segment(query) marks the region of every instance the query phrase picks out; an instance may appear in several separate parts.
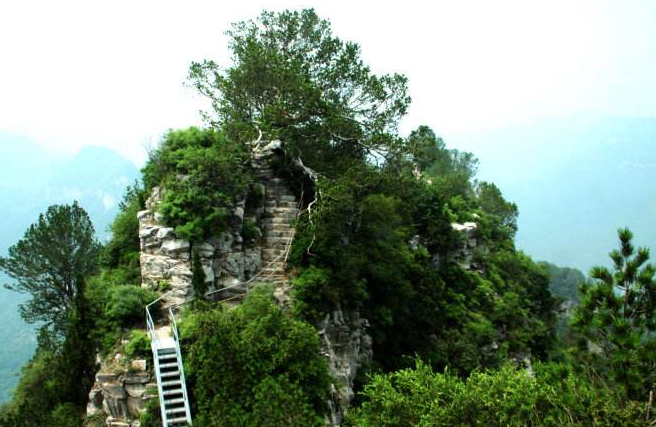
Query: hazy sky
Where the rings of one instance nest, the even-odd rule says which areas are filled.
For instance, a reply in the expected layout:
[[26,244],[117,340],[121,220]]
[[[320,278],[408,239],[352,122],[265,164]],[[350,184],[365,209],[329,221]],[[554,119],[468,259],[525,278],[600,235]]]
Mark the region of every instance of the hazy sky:
[[225,32],[231,22],[256,16],[260,10],[314,6],[320,15],[331,20],[335,35],[361,43],[364,58],[378,72],[403,72],[409,77],[413,104],[401,130],[405,132],[419,124],[430,124],[448,140],[449,135],[514,124],[545,116],[563,116],[584,113],[656,117],[656,1],[448,1],[338,1],[307,3],[284,1],[78,1],[54,1],[4,0],[0,7],[0,129],[29,136],[43,145],[72,152],[89,143],[110,146],[139,164],[144,160],[143,144],[154,144],[164,130],[201,123],[197,111],[205,104],[183,85],[190,61],[209,58],[228,65]]

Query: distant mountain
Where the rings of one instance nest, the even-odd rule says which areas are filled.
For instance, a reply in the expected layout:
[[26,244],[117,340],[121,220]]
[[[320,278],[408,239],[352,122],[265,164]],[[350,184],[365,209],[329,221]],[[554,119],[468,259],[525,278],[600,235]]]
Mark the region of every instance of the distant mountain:
[[517,202],[520,212],[517,245],[535,258],[574,267],[587,272],[591,266],[599,264],[609,265],[608,252],[618,246],[616,230],[627,225],[635,233],[635,244],[652,247],[652,253],[656,258],[656,119],[605,117],[599,118],[546,119],[525,125],[471,135],[454,135],[447,140],[448,145],[473,152],[480,160],[479,179],[493,181],[500,187],[507,199]]
[[[47,150],[28,139],[22,137],[0,132],[0,157],[4,160],[0,172],[0,255],[5,255],[7,248],[19,240],[28,226],[37,220],[39,214],[52,204],[72,203],[75,199],[87,210],[94,224],[98,237],[104,240],[108,235],[108,226],[115,215],[126,187],[139,177],[139,172],[134,165],[110,149],[102,147],[87,146],[74,156],[68,156]],[[17,305],[28,297],[0,288],[0,313],[4,326],[0,331],[0,339],[5,345],[0,347],[0,404],[9,400],[17,379],[16,374],[31,356],[36,346],[33,326],[23,323],[18,314]],[[8,278],[0,274],[0,283],[6,283]]]

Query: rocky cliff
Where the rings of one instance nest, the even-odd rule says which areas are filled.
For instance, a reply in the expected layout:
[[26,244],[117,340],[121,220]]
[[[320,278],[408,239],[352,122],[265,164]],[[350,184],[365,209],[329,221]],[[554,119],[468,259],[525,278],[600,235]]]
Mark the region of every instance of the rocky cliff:
[[157,384],[152,373],[150,360],[144,359],[128,359],[119,350],[101,361],[101,367],[96,376],[96,380],[89,394],[89,400],[87,406],[87,416],[89,420],[103,421],[106,427],[140,427],[139,417],[145,411],[147,402],[156,397]]
[[[268,282],[275,284],[275,295],[284,307],[288,307],[291,285],[286,270],[286,251],[294,235],[294,221],[299,212],[299,202],[283,178],[277,176],[269,164],[282,152],[280,142],[273,141],[254,151],[253,167],[257,181],[250,197],[257,200],[246,200],[246,195],[234,206],[229,229],[193,247],[199,254],[210,291],[230,287],[235,293],[246,292],[239,287],[246,283]],[[179,238],[173,229],[164,225],[158,209],[166,189],[155,187],[146,203],[146,209],[138,213],[142,286],[154,289],[165,295],[164,306],[178,305],[193,297],[190,241]],[[324,316],[316,325],[320,340],[322,354],[326,357],[334,382],[331,390],[330,411],[327,424],[335,426],[340,424],[354,395],[353,386],[358,370],[372,360],[372,338],[367,332],[368,321],[355,312],[345,312],[338,308]],[[126,372],[98,372],[96,385],[90,395],[89,414],[104,412],[108,417],[108,426],[134,426],[134,417],[143,407],[144,391],[152,379],[145,371],[136,375]],[[479,248],[477,224],[473,223],[453,224],[453,228],[461,233],[461,247],[450,257],[467,270],[481,271],[474,255]],[[249,233],[244,233],[245,224],[251,228]]]

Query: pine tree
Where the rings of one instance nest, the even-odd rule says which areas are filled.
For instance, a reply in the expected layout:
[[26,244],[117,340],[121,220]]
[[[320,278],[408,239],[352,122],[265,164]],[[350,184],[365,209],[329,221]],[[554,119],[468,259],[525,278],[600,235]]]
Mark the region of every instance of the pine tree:
[[649,257],[649,248],[635,248],[631,242],[633,235],[628,228],[618,230],[621,249],[612,251],[609,255],[613,262],[613,270],[603,267],[594,267],[589,274],[593,280],[582,283],[580,287],[581,301],[574,314],[571,324],[580,337],[580,355],[592,365],[598,372],[612,380],[633,399],[641,399],[646,396],[656,380],[656,320],[654,316],[656,308],[656,271],[653,265],[648,263]]
[[8,249],[9,257],[0,257],[0,269],[17,281],[4,287],[17,292],[31,294],[32,298],[19,306],[21,316],[27,323],[40,323],[45,327],[51,327],[56,334],[64,334],[75,296],[78,292],[76,277],[79,275],[87,277],[94,273],[97,269],[100,246],[94,237],[94,228],[86,211],[75,202],[71,205],[54,205],[49,207],[45,214],[40,215],[38,221],[30,226],[21,240]]
[[58,372],[60,384],[62,401],[83,407],[87,401],[89,391],[92,387],[96,370],[95,355],[96,351],[91,335],[94,326],[94,322],[91,316],[91,307],[84,293],[85,280],[79,275],[76,280],[78,291],[74,298],[74,304],[61,353]]

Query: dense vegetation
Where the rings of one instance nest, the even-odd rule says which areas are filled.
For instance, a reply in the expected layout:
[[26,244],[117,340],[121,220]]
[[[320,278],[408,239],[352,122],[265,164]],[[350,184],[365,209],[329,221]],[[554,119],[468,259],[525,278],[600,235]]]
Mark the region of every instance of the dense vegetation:
[[633,401],[625,405],[618,402],[614,390],[596,385],[566,365],[556,364],[537,364],[534,374],[506,365],[497,370],[473,373],[466,381],[447,371],[442,374],[434,373],[425,363],[419,362],[416,369],[405,369],[388,374],[373,376],[363,390],[364,403],[351,414],[346,425],[364,427],[459,426],[513,427],[532,426],[556,427],[567,426],[585,426],[614,427],[644,426],[644,405]]
[[217,426],[321,426],[329,389],[329,379],[325,360],[320,356],[318,337],[314,328],[305,322],[286,316],[278,306],[267,287],[255,289],[239,307],[232,309],[223,308],[198,311],[187,318],[182,330],[183,340],[189,342],[187,354],[188,372],[188,383],[197,407],[197,424]]
[[[143,306],[158,295],[140,286],[137,212],[145,207],[145,198],[157,185],[164,197],[159,214],[178,234],[196,244],[231,227],[233,207],[259,197],[249,165],[251,144],[280,137],[286,154],[272,166],[291,183],[304,205],[289,261],[293,287],[293,307],[288,313],[279,308],[266,288],[258,288],[236,309],[199,299],[186,310],[181,328],[195,420],[202,426],[256,426],[323,425],[331,381],[313,324],[331,310],[356,311],[369,321],[375,350],[372,365],[360,370],[358,402],[346,422],[354,426],[500,425],[521,426],[646,425],[650,412],[645,403],[653,387],[656,285],[647,250],[633,248],[629,230],[620,231],[621,250],[610,253],[616,270],[594,269],[589,284],[584,282],[567,343],[555,337],[557,301],[548,288],[557,279],[551,266],[538,264],[514,247],[518,210],[493,183],[476,181],[477,160],[472,154],[450,149],[425,125],[405,137],[398,134],[398,121],[409,106],[405,77],[397,74],[377,76],[363,63],[358,46],[333,37],[329,24],[311,10],[262,14],[258,21],[238,22],[229,33],[234,62],[228,68],[209,61],[191,64],[190,82],[213,101],[212,128],[169,131],[143,170],[144,186],[130,187],[111,228],[112,238],[101,250],[85,251],[67,274],[64,311],[43,305],[39,320],[50,320],[59,333],[41,333],[37,354],[26,368],[13,401],[0,416],[0,425],[80,425],[97,352],[106,355],[124,338],[128,355],[147,355],[147,338],[141,331]],[[31,260],[50,252],[38,239],[63,228],[40,220],[0,263],[33,297],[31,305],[61,288],[57,280],[44,281],[40,274],[28,274]],[[206,289],[198,253],[191,251],[195,295],[202,297]],[[144,426],[157,425],[157,406],[154,402],[142,419]],[[92,243],[93,230],[85,223],[72,234]],[[476,223],[475,236],[466,235],[453,224]],[[84,218],[75,206],[55,209]],[[476,250],[461,260],[463,244]]]
[[581,283],[586,281],[585,275],[579,270],[575,268],[565,267],[560,267],[548,262],[540,262],[540,265],[546,269],[550,279],[550,290],[553,295],[565,301],[579,302],[578,287]]

